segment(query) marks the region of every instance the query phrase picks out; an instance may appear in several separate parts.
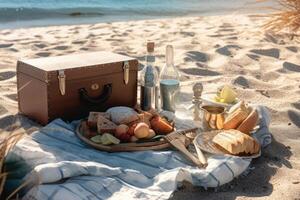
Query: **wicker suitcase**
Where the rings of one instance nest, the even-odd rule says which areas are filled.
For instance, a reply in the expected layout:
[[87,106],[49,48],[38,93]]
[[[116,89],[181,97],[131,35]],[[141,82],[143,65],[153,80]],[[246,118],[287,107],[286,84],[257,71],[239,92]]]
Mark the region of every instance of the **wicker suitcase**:
[[18,93],[19,111],[24,114],[44,125],[56,118],[60,118],[69,121],[86,117],[90,111],[103,111],[112,106],[135,106],[137,99],[137,80],[138,62],[136,59],[123,55],[107,52],[93,52],[89,53],[62,56],[41,58],[24,60],[19,60],[17,64],[17,81]]

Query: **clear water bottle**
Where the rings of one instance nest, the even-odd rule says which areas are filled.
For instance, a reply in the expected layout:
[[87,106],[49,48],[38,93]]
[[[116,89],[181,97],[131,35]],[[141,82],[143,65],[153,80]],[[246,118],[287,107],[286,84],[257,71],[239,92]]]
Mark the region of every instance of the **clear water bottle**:
[[179,77],[180,79],[179,73],[175,66],[174,65],[174,55],[173,46],[169,44],[166,48],[166,63],[162,70],[160,74],[160,83],[161,103],[161,108],[164,110],[168,111],[175,112],[176,108],[176,103],[178,102],[178,98],[180,89],[180,84]]
[[146,64],[140,74],[140,101],[141,109],[145,111],[150,111],[148,110],[157,108],[157,99],[158,97],[157,92],[158,78],[158,74],[154,66],[155,62],[154,49],[154,43],[152,42],[148,42],[147,45],[147,49]]

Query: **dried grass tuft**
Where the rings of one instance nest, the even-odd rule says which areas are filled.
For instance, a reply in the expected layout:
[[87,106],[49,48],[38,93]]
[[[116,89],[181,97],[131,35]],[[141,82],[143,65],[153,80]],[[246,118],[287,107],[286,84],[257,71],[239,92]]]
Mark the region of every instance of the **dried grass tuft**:
[[18,131],[13,131],[13,132],[9,134],[4,132],[0,132],[1,135],[7,135],[3,138],[1,138],[0,143],[0,167],[1,171],[0,175],[0,198],[4,198],[1,195],[3,192],[3,190],[7,176],[9,173],[10,172],[6,172],[6,170],[4,166],[4,162],[6,157],[8,153],[19,140],[23,137],[25,132],[24,131],[16,130]]
[[[292,34],[296,34],[299,32],[300,26],[300,0],[276,0],[279,6],[278,8],[274,8],[272,9],[276,12],[268,14],[267,15],[269,18],[265,24],[263,26],[266,30],[270,30],[276,32],[282,31],[283,30],[287,31]],[[267,1],[269,0],[256,0],[259,2]]]

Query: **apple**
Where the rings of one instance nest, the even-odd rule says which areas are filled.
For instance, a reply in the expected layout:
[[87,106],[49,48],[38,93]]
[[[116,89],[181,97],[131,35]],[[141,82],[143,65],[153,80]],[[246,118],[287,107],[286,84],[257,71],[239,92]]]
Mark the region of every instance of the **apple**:
[[120,135],[127,134],[129,127],[127,125],[123,124],[122,124],[118,126],[117,127],[115,133],[115,135],[118,139]]

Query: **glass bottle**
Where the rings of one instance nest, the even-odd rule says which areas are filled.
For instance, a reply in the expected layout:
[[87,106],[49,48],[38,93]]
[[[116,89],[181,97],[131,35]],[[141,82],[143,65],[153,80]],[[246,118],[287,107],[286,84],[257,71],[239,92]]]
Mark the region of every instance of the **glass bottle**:
[[149,42],[148,41],[147,46],[146,64],[144,67],[141,73],[140,74],[140,101],[141,109],[145,111],[149,111],[151,109],[157,108],[157,104],[158,100],[156,99],[158,98],[157,93],[158,78],[158,74],[154,66],[155,62],[154,49],[154,44],[153,42]]
[[169,44],[166,48],[166,63],[162,70],[160,74],[160,85],[161,101],[161,105],[162,109],[168,111],[175,112],[177,99],[179,94],[180,88],[179,74],[178,71],[174,65],[174,57],[173,46]]

